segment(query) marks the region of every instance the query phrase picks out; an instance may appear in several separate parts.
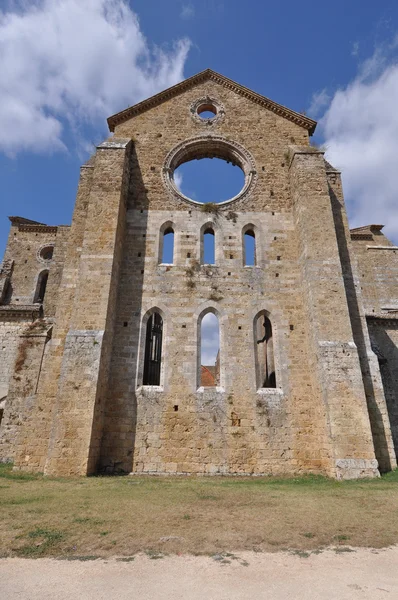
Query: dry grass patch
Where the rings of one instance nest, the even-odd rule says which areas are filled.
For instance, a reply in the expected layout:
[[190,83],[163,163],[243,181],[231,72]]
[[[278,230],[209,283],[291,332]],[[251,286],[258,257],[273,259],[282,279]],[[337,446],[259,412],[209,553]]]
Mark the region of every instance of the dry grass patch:
[[304,553],[328,546],[343,550],[349,546],[384,547],[398,542],[398,471],[377,480],[339,483],[322,477],[281,478],[202,478],[102,477],[66,479],[41,477],[12,471],[10,465],[0,465],[2,517],[0,524],[0,555],[32,556],[53,556],[85,560],[114,555],[130,557],[140,551],[158,559],[168,553],[220,554],[242,550],[289,550]]

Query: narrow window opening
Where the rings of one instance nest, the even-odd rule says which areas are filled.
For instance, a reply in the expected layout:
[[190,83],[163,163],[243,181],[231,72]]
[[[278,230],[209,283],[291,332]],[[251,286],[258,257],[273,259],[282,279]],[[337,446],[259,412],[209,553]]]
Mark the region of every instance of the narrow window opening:
[[165,264],[173,264],[174,252],[174,231],[170,226],[163,232],[163,236],[162,263]]
[[34,303],[43,303],[48,279],[48,271],[44,271],[39,275],[37,283],[35,296]]
[[174,407],[173,407],[175,412],[179,411],[178,410],[178,405],[174,405]]
[[203,236],[203,264],[215,264],[215,237],[214,230],[210,227],[205,230]]
[[272,326],[270,321],[266,314],[263,312],[256,317],[254,325],[256,359],[257,381],[257,388],[276,388],[276,379],[275,370],[274,351],[272,331]]
[[256,262],[256,248],[255,235],[253,230],[247,230],[244,234],[244,246],[245,266],[255,266]]
[[161,365],[162,342],[163,326],[163,320],[159,313],[154,312],[147,321],[144,364],[143,385],[151,385],[156,386],[160,385]]
[[212,313],[207,313],[203,318],[200,325],[201,329],[201,342],[200,346],[201,368],[201,386],[206,387],[215,387],[220,385],[220,355],[219,332],[219,324],[217,316]]

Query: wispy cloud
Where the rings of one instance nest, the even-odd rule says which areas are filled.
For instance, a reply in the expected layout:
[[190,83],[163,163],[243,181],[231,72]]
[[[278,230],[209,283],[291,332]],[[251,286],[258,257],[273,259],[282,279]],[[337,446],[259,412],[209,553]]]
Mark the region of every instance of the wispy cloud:
[[352,44],[351,55],[354,56],[358,56],[359,52],[359,42],[353,42]]
[[182,191],[182,187],[183,177],[182,173],[176,171],[174,174],[174,181],[177,187],[180,191]]
[[351,226],[358,226],[370,223],[384,223],[386,234],[398,241],[398,214],[397,205],[398,171],[396,165],[398,153],[398,64],[395,56],[391,55],[392,45],[376,48],[373,54],[359,66],[358,74],[346,87],[335,92],[325,113],[320,122],[320,129],[328,149],[327,157],[333,165],[342,170],[344,188]]
[[47,152],[65,149],[66,134],[75,134],[79,127],[88,124],[104,127],[105,117],[182,80],[184,66],[190,44],[188,40],[179,40],[168,50],[151,46],[142,32],[137,17],[125,0],[37,0],[20,4],[21,10],[0,11],[0,49],[1,63],[0,86],[0,150],[11,156],[23,150],[34,152]]
[[329,103],[331,99],[325,87],[324,89],[313,94],[311,104],[308,110],[309,116],[316,118],[320,113]]
[[190,3],[184,3],[182,6],[180,15],[182,19],[188,20],[193,18],[195,15],[195,9],[192,3],[188,2]]

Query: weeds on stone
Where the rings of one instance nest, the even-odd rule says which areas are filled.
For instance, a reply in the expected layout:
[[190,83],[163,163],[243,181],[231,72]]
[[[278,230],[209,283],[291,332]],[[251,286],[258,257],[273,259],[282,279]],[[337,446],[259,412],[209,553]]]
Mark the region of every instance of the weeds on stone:
[[217,204],[212,202],[210,202],[202,204],[200,208],[201,212],[213,214],[217,216],[220,212],[220,208]]

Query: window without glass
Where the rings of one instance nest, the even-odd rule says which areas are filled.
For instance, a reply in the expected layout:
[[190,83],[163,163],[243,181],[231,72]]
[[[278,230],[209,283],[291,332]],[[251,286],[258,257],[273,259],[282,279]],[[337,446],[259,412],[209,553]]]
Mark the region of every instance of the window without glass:
[[256,262],[256,247],[255,234],[252,229],[249,229],[244,232],[244,266],[255,266]]
[[43,303],[47,284],[49,271],[42,271],[39,276],[38,279],[37,283],[35,296],[34,301],[34,303]]
[[163,233],[162,256],[161,262],[164,264],[173,264],[174,260],[174,231],[172,227],[167,227]]
[[43,248],[42,248],[40,252],[40,257],[45,260],[51,260],[53,256],[53,252],[54,250],[53,246],[47,246]]
[[217,317],[213,312],[208,312],[199,320],[200,334],[200,346],[199,350],[200,356],[200,385],[204,387],[215,387],[220,385],[220,354],[219,331],[219,322]]
[[215,264],[215,234],[213,228],[207,226],[203,233],[203,241],[202,239],[203,249],[202,255],[203,257],[202,264]]
[[143,385],[151,385],[156,386],[160,385],[161,365],[162,346],[163,320],[159,313],[155,312],[148,318],[146,329],[146,336],[144,362]]
[[271,322],[267,315],[266,311],[262,311],[256,316],[254,323],[255,350],[256,364],[257,388],[276,388],[276,383],[272,327]]

